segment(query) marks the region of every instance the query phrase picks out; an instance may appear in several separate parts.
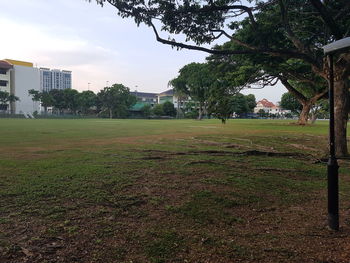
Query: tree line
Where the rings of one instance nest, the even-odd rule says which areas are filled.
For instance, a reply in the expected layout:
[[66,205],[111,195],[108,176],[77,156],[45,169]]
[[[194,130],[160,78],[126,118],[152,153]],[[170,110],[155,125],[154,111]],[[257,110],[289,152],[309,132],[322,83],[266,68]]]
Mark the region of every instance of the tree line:
[[114,118],[112,117],[124,118],[128,116],[130,107],[135,104],[137,99],[134,95],[130,94],[130,90],[122,84],[115,84],[110,87],[106,87],[96,94],[92,91],[84,91],[80,92],[74,89],[69,89],[59,90],[55,89],[48,91],[29,90],[29,94],[32,98],[33,102],[36,101],[41,103],[45,113],[48,113],[48,108],[52,108],[53,113],[60,114],[66,113],[75,115],[79,114],[84,115],[97,115],[103,117]]

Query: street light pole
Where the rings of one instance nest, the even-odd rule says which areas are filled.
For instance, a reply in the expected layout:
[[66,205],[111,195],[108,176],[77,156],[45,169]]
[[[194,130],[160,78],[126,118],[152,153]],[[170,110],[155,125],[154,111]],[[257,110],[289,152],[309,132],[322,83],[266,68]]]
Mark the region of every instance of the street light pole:
[[335,153],[335,129],[334,106],[334,71],[333,54],[329,54],[327,55],[329,67],[329,115],[329,157],[327,165],[328,196],[328,223],[329,227],[333,230],[339,230],[339,197],[338,168],[339,168],[337,160]]
[[337,231],[339,230],[339,179],[338,170],[339,168],[335,152],[336,147],[335,142],[335,129],[334,106],[334,60],[333,56],[337,53],[346,52],[350,47],[350,37],[348,37],[334,42],[323,47],[325,56],[327,56],[329,68],[329,75],[328,79],[329,85],[329,148],[329,157],[327,165],[328,196],[328,225],[330,229]]

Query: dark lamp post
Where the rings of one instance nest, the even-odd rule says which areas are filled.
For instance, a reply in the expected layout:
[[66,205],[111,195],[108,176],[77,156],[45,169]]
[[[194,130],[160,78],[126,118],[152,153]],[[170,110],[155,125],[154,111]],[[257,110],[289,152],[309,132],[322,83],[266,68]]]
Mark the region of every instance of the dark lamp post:
[[330,111],[329,122],[329,157],[327,165],[328,196],[328,224],[331,230],[339,230],[339,194],[338,171],[339,167],[335,153],[335,130],[334,123],[335,125],[334,112],[334,71],[333,58],[334,54],[343,52],[347,51],[350,47],[350,37],[349,37],[336,41],[323,47],[324,53],[327,57],[329,66],[329,107]]

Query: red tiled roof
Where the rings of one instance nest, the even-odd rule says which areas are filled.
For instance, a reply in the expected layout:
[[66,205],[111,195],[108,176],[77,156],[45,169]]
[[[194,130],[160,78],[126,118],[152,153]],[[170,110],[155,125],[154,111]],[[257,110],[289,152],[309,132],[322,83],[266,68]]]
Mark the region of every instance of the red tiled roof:
[[260,102],[264,107],[269,108],[275,107],[274,103],[271,102],[266,99],[265,99],[258,101],[258,105]]

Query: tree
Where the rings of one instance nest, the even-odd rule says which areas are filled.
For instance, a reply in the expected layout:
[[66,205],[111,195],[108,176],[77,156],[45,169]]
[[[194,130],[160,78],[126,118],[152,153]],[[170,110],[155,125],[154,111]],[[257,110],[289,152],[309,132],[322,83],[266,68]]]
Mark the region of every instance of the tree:
[[175,81],[182,81],[177,78],[170,81],[169,80],[168,86],[172,86],[174,91],[174,96],[176,96],[177,100],[176,118],[183,118],[185,114],[184,109],[184,104],[185,100],[188,100],[188,96],[186,93],[186,86],[182,83],[178,83]]
[[218,118],[222,121],[222,124],[225,124],[227,119],[233,114],[232,97],[226,96],[219,96],[217,97],[211,96],[209,101],[209,105],[208,110],[211,115],[213,115]]
[[299,115],[301,115],[300,114],[302,110],[302,106],[299,102],[291,93],[287,92],[282,95],[280,105],[283,109],[289,110],[293,113]]
[[123,118],[127,116],[129,108],[136,103],[137,100],[135,96],[131,95],[129,88],[121,84],[115,84],[110,87],[106,87],[97,94],[98,100],[100,101],[103,110],[107,110],[111,119],[114,115],[119,118]]
[[248,113],[250,109],[249,108],[248,103],[245,96],[243,94],[239,93],[232,96],[232,106],[233,112],[240,115],[246,113]]
[[53,89],[49,91],[49,93],[52,99],[51,103],[54,108],[54,109],[58,111],[58,114],[62,114],[65,108],[66,110],[67,106],[64,93],[63,90],[55,89]]
[[[263,55],[250,54],[246,55],[223,56],[213,55],[208,58],[211,63],[228,74],[236,86],[248,87],[257,86],[260,88],[276,85],[279,80],[289,92],[295,96],[302,106],[302,110],[298,122],[301,126],[306,124],[308,120],[310,111],[315,103],[326,95],[327,91],[327,86],[325,80],[315,74],[311,71],[309,66],[294,59],[284,59],[270,57]],[[218,48],[234,49],[236,45],[230,41]]]
[[[8,104],[15,103],[13,102],[19,101],[19,98],[16,96],[7,92],[8,91],[0,91],[0,104],[3,109],[7,110],[8,106]],[[12,109],[11,110],[12,112]]]
[[34,103],[36,102],[39,102],[41,99],[41,94],[39,90],[30,89],[29,91],[28,89],[28,95],[31,96],[32,96],[33,106],[33,111],[35,107]]
[[208,64],[202,63],[191,63],[181,68],[179,72],[179,76],[171,81],[170,82],[171,84],[177,92],[181,92],[187,95],[199,103],[198,113],[198,120],[201,120],[203,115],[203,111],[207,101],[210,87],[212,86],[215,81],[215,79],[209,68]]
[[[239,1],[219,1],[205,0],[201,1],[191,0],[185,1],[161,0],[149,1],[127,0],[95,0],[100,4],[107,2],[116,8],[120,17],[132,17],[136,24],[144,23],[153,29],[157,41],[175,47],[202,51],[219,55],[252,55],[266,57],[264,64],[270,65],[277,60],[281,60],[279,64],[293,60],[308,66],[308,71],[328,82],[328,64],[323,59],[321,47],[335,40],[341,39],[349,35],[350,16],[348,15],[350,7],[347,0],[332,1],[310,0],[306,1],[290,0],[282,0],[248,1],[245,6]],[[346,131],[348,116],[348,106],[350,54],[336,55],[335,70],[336,79],[335,84],[336,151],[338,155],[347,155]],[[296,72],[286,70],[279,73],[279,77],[287,87],[292,76],[300,81],[310,81],[310,78]],[[230,42],[235,44],[233,48],[225,49],[204,46],[222,37],[227,38]],[[187,40],[192,40],[194,44],[177,42],[172,35],[165,38],[160,35],[157,25],[163,30],[171,34],[184,34]]]
[[313,107],[310,112],[311,118],[311,122],[312,124],[315,123],[316,119],[319,118],[328,118],[329,114],[329,104],[328,100],[324,99],[319,101],[313,106]]
[[47,109],[48,107],[52,107],[54,103],[54,99],[51,93],[50,93],[46,91],[45,91],[41,93],[40,98],[41,104],[44,108],[45,115],[46,113],[47,115]]
[[[224,125],[227,119],[229,119],[232,115],[234,113],[241,115],[249,112],[250,110],[248,103],[248,100],[250,100],[253,98],[251,96],[247,97],[240,93],[235,92],[231,93],[226,90],[223,90],[217,87],[217,88],[211,90],[211,94],[209,98],[209,113],[220,119]],[[255,101],[255,96],[254,99]]]
[[255,107],[256,107],[257,104],[256,101],[255,95],[251,94],[246,95],[245,97],[247,104],[248,110],[249,112],[253,112]]
[[65,109],[69,110],[71,113],[76,114],[76,112],[79,106],[79,93],[77,90],[73,89],[65,89],[62,91],[63,95]]
[[150,104],[147,104],[143,106],[140,110],[142,114],[143,117],[147,118],[151,116],[152,108]]
[[163,111],[165,116],[169,116],[173,117],[176,116],[176,110],[173,103],[169,101],[166,101],[163,105]]
[[96,106],[96,102],[97,98],[96,94],[92,91],[82,91],[82,92],[78,94],[77,102],[79,110],[84,114],[87,114],[90,109],[95,106]]
[[156,104],[152,110],[152,112],[155,116],[159,117],[164,115],[163,104],[157,104],[157,106]]

